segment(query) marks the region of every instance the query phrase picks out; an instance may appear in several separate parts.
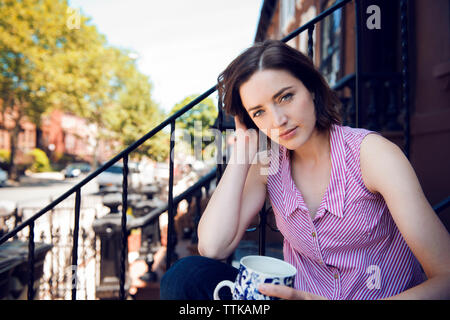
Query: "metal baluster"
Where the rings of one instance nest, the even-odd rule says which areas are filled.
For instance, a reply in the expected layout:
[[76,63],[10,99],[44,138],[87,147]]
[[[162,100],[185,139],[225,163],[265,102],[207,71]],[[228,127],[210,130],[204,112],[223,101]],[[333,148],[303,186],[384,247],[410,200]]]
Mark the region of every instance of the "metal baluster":
[[174,169],[174,150],[175,128],[175,121],[172,121],[171,124],[170,147],[170,151],[169,155],[170,159],[169,172],[169,179],[168,202],[168,219],[167,240],[166,263],[166,270],[170,269],[171,261],[172,257],[174,248],[173,249],[174,229],[174,216],[173,191]]
[[[85,228],[82,228],[81,230],[82,244],[82,253],[83,261],[86,267],[85,268],[86,271],[88,265],[89,255],[88,249],[89,247],[87,243],[88,241],[88,234]],[[87,292],[87,276],[85,276],[84,279],[84,299],[86,300],[88,299]]]
[[[21,220],[19,216],[19,213],[18,204],[16,203],[14,211],[14,224],[13,229],[17,228],[17,227],[19,223],[19,219]],[[13,239],[16,240],[18,239],[17,233],[16,235],[14,235]]]
[[127,204],[128,192],[128,153],[123,158],[123,172],[122,195],[122,215],[121,219],[122,237],[122,242],[120,263],[120,287],[119,296],[120,300],[125,300],[126,296],[125,295],[125,280],[126,264],[127,242],[127,227],[126,229],[127,212],[128,202]]
[[[56,242],[55,240],[56,234],[55,235],[53,231],[54,227],[53,217],[54,213],[55,212],[53,207],[49,213],[49,218],[48,216],[49,222],[49,226],[50,244],[52,245],[52,249],[50,251],[50,273],[49,286],[50,288],[49,293],[50,299],[53,299],[55,295],[54,290],[54,286],[55,268],[54,264],[57,247],[55,244],[59,243],[56,238]],[[51,199],[51,202],[53,202],[53,199]]]
[[404,114],[404,149],[406,157],[409,158],[410,150],[410,129],[409,116],[410,118],[409,109],[409,64],[408,41],[408,0],[400,0],[400,9],[401,15],[400,19],[401,25],[401,46],[402,76],[402,107]]
[[60,290],[62,290],[58,287],[58,283],[60,283],[60,274],[61,270],[60,263],[60,256],[62,251],[61,249],[61,245],[60,238],[61,240],[60,228],[58,225],[55,230],[54,237],[53,237],[55,245],[54,249],[54,253],[53,257],[54,261],[51,263],[53,264],[52,271],[52,299],[56,297],[57,298],[61,297],[60,296]]
[[33,300],[34,294],[34,275],[35,255],[34,257],[35,252],[34,231],[34,221],[31,221],[29,225],[29,234],[28,255],[28,266],[29,270],[28,289],[27,296],[28,300]]
[[355,127],[360,127],[360,114],[359,109],[361,101],[361,87],[360,83],[361,79],[361,59],[360,54],[361,50],[360,45],[361,47],[361,32],[360,27],[361,29],[360,8],[360,0],[355,0],[355,10],[356,32],[356,42],[355,49],[356,47],[355,62],[355,91],[354,89],[355,97]]
[[[222,141],[223,119],[223,109],[222,100],[219,96],[218,103],[218,130],[220,134],[219,135],[215,137],[217,152],[217,159],[216,157],[217,164],[217,168],[218,170],[216,171],[217,183],[218,184],[220,180],[224,170],[223,157],[222,149],[223,149],[222,145]],[[226,156],[228,156],[226,152]],[[224,144],[227,145],[227,143]]]
[[72,300],[76,300],[77,282],[78,255],[78,239],[79,229],[80,213],[81,191],[82,190],[78,189],[75,195],[75,201],[74,224],[73,236],[72,259],[72,284],[71,282],[72,288]]
[[315,26],[316,25],[312,25],[312,26],[308,28],[308,55],[312,61],[314,60],[313,57],[314,52],[313,49],[314,41],[313,37],[313,33]]
[[259,214],[260,215],[259,232],[259,255],[265,255],[266,249],[266,232],[267,214],[265,208],[265,204],[264,204]]

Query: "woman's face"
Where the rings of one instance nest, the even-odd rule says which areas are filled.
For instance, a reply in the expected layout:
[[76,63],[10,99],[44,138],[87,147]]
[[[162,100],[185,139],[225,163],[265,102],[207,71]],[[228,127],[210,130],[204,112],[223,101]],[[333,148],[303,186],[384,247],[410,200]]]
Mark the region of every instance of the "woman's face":
[[241,85],[240,90],[241,100],[250,117],[254,122],[258,128],[274,141],[290,150],[294,150],[302,146],[310,137],[315,130],[316,118],[313,97],[301,81],[287,71],[267,69],[259,71],[252,75],[250,79]]

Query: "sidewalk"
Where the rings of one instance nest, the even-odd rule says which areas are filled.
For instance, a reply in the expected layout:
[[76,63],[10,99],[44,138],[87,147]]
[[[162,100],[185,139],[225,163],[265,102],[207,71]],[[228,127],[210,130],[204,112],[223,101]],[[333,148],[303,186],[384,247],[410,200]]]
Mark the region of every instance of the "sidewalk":
[[[53,183],[59,183],[65,181],[64,173],[58,172],[42,172],[40,173],[27,173],[19,177],[19,181],[7,180],[3,188],[14,187],[19,187],[38,186],[47,185]],[[0,190],[1,192],[1,187]]]

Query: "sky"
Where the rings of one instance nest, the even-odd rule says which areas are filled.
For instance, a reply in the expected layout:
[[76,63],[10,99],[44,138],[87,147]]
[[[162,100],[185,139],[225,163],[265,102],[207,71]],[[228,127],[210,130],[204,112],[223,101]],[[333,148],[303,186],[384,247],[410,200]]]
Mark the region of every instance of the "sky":
[[[150,78],[153,87],[151,95],[153,100],[158,103],[163,110],[170,111],[174,105],[180,102],[189,95],[203,93],[215,84],[219,73],[241,52],[253,43],[259,18],[262,0],[91,0],[69,0],[70,7],[79,9],[82,14],[91,18],[91,23],[97,26],[98,31],[106,36],[108,44],[133,51],[136,55],[139,70]],[[217,94],[209,96],[216,100]]]

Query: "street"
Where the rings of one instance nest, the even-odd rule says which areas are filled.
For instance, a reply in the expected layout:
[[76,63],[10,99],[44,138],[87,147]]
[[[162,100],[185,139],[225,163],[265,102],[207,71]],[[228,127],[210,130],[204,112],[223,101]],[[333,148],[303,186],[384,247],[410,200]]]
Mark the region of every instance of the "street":
[[[21,177],[20,182],[14,186],[11,184],[5,187],[0,188],[0,212],[3,216],[17,207],[23,215],[21,220],[25,220],[33,215],[81,181],[86,176],[81,176],[77,178],[65,179],[62,176],[55,173],[47,173],[42,175],[38,174]],[[81,205],[82,211],[81,213],[80,224],[86,228],[90,229],[93,219],[107,213],[108,209],[102,205],[102,198],[98,191],[98,186],[94,179],[83,187],[81,193]],[[67,222],[67,214],[73,215],[75,204],[75,195],[73,194],[56,206],[52,215],[52,224],[58,225],[63,229],[68,229],[71,224]],[[36,221],[36,233],[48,227],[50,216],[46,214]],[[70,217],[69,221],[73,220]]]
[[[81,181],[85,176],[63,180],[49,177],[43,178],[36,176],[25,176],[21,178],[18,186],[13,186],[11,185],[0,188],[0,201],[10,201],[15,203],[19,206],[34,207],[42,207],[49,203],[51,199],[55,199],[64,193],[77,183]],[[95,179],[82,188],[82,195],[93,195],[99,190]]]

